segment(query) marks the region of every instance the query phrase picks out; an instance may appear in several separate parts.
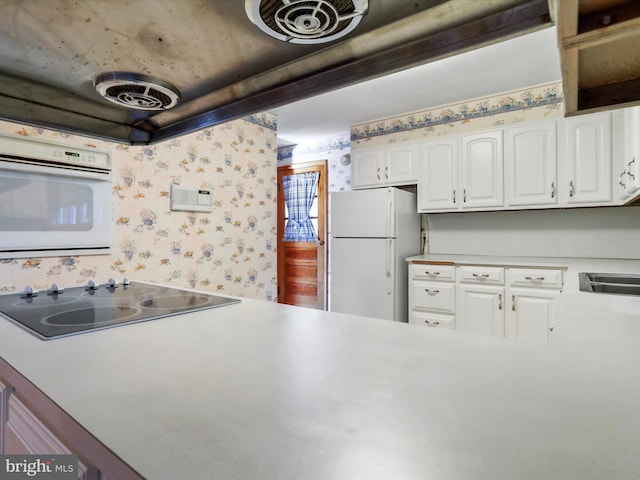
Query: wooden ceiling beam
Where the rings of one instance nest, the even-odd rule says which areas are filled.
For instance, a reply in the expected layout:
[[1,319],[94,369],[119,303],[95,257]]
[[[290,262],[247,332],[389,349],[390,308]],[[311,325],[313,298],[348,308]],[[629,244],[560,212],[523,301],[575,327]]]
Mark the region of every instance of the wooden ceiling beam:
[[640,2],[627,0],[611,0],[599,3],[588,0],[550,0],[554,19],[557,25],[565,103],[565,112],[566,116],[640,104],[640,63],[638,63],[637,46],[640,35]]

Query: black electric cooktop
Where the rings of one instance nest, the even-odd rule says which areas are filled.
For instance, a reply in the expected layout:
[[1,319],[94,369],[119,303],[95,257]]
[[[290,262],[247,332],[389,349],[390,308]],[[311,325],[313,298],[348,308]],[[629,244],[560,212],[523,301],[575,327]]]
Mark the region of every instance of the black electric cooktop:
[[241,302],[236,299],[160,286],[132,282],[128,284],[103,285],[68,288],[60,291],[43,291],[30,294],[25,293],[0,295],[0,313],[42,339],[50,339],[170,316],[218,307]]

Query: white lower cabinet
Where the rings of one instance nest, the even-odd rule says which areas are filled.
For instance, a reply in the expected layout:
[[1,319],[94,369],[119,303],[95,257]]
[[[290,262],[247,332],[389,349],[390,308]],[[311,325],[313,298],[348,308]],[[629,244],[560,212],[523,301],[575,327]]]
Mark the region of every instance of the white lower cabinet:
[[417,263],[411,263],[409,270],[409,323],[434,327],[455,329],[455,301],[456,297],[455,270],[454,265],[441,265]]
[[530,342],[547,343],[553,329],[564,280],[564,268],[523,267],[472,265],[436,265],[423,263],[411,263],[409,270],[409,323],[433,327],[448,328],[468,332]]
[[477,333],[503,337],[505,332],[503,304],[504,292],[504,287],[499,287],[476,285],[471,286],[461,285],[458,288],[459,295],[457,304],[458,320],[458,329],[473,333]]
[[561,295],[560,291],[517,288],[509,289],[509,306],[507,313],[505,333],[507,338],[548,344],[549,336],[552,331],[558,304]]
[[548,343],[550,334],[553,330],[557,310],[563,284],[563,270],[557,269],[512,268],[507,270],[507,294],[508,306],[506,310],[505,334],[507,338],[542,343]]
[[472,266],[458,266],[456,275],[457,279],[457,288],[458,298],[456,306],[458,315],[457,329],[469,332],[504,337],[505,332],[504,323],[504,268],[496,267]]

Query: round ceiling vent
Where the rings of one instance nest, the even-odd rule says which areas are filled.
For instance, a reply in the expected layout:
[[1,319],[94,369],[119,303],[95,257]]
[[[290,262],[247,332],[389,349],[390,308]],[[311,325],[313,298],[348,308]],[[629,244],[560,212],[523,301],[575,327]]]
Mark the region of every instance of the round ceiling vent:
[[245,10],[250,20],[264,32],[273,37],[286,42],[301,44],[310,44],[323,43],[336,40],[349,34],[360,22],[368,9],[368,0],[245,0]]
[[177,105],[180,97],[177,89],[169,84],[144,75],[125,72],[111,72],[100,74],[95,80],[94,85],[98,93],[107,100],[120,106],[140,110],[167,110]]

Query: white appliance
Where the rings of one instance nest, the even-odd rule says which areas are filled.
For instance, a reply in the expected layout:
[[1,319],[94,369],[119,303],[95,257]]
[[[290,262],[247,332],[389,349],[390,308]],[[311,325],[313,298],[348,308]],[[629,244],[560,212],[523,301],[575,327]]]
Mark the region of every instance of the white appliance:
[[404,322],[408,322],[408,267],[404,258],[420,254],[420,217],[417,211],[415,194],[396,188],[379,188],[366,190],[332,193],[330,197],[331,233],[330,254],[330,311],[348,313]]
[[45,142],[23,137],[0,135],[0,258],[12,258],[109,253],[112,245],[112,200],[111,157],[109,152],[91,148],[72,147],[53,142]]

